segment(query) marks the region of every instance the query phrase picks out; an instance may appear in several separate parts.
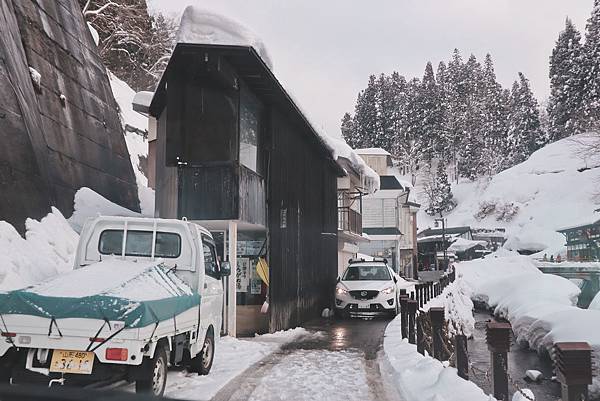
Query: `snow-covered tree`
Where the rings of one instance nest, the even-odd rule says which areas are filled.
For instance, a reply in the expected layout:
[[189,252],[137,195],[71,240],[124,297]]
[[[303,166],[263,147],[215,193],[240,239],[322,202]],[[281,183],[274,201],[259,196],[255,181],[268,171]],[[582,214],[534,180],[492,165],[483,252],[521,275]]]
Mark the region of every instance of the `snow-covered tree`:
[[353,119],[349,113],[345,113],[341,121],[341,132],[342,136],[348,144],[350,146],[353,148],[358,148],[360,144],[359,145],[358,139],[356,136],[356,132]]
[[550,71],[551,93],[547,109],[549,120],[549,140],[555,141],[565,137],[580,133],[583,125],[582,97],[583,93],[582,68],[582,55],[581,36],[570,19],[566,19],[565,31],[560,33],[554,49],[550,58]]
[[444,212],[451,211],[456,206],[451,189],[446,170],[446,166],[443,160],[439,160],[438,163],[435,174],[430,174],[430,178],[425,186],[425,190],[428,200],[428,206],[426,210],[427,213],[432,216],[438,215],[442,217]]
[[585,42],[583,49],[584,62],[583,63],[583,110],[586,129],[598,129],[600,126],[600,0],[595,0],[592,14],[587,24]]
[[165,67],[175,43],[176,24],[173,20],[160,14],[150,15],[147,8],[146,0],[79,0],[85,20],[99,33],[98,51],[106,67],[135,90],[153,89]]
[[511,154],[509,155],[512,165],[519,163],[525,160],[535,151],[541,147],[547,142],[544,134],[541,129],[540,121],[539,117],[538,104],[532,93],[528,80],[523,73],[519,73],[519,81],[515,81],[511,92],[508,139],[509,141]]
[[356,132],[356,146],[364,148],[377,146],[377,138],[378,114],[377,101],[378,95],[375,75],[370,75],[367,87],[358,95],[354,116],[354,124]]

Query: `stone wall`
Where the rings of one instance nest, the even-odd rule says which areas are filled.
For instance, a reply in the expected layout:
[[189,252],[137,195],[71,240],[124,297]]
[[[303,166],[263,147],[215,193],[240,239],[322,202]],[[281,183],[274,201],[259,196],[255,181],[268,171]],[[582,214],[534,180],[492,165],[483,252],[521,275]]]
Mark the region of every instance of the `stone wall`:
[[[76,0],[0,0],[0,220],[7,220],[21,231],[26,217],[40,218],[48,212],[50,205],[56,205],[67,218],[73,212],[73,196],[80,187],[89,187],[112,201],[133,210],[139,210],[136,182],[123,135],[118,108],[111,91],[106,70],[101,62]],[[30,67],[40,73],[40,86],[36,85],[31,78]]]

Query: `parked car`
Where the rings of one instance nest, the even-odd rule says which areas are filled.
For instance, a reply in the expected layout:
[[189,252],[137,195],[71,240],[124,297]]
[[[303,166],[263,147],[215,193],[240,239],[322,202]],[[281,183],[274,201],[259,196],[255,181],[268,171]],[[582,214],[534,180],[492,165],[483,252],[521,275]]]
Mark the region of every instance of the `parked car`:
[[372,316],[381,314],[396,315],[399,311],[398,297],[400,288],[406,287],[408,283],[397,275],[387,264],[385,259],[374,258],[372,262],[361,259],[351,260],[343,275],[338,280],[335,291],[335,304],[337,312],[343,316]]
[[75,260],[74,270],[43,283],[20,290],[0,294],[1,337],[0,348],[0,381],[18,383],[36,382],[51,385],[83,385],[125,380],[135,383],[136,391],[161,396],[165,391],[168,366],[182,366],[199,374],[209,374],[214,358],[215,343],[219,338],[222,317],[223,293],[221,277],[230,274],[229,264],[219,262],[211,234],[204,228],[188,221],[147,218],[97,217],[87,222],[81,234]]

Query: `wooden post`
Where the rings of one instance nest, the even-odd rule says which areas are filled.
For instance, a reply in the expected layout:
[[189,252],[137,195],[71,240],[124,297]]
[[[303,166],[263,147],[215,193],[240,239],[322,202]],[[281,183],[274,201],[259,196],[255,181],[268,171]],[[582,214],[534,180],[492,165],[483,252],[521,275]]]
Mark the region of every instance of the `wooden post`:
[[428,303],[433,297],[433,282],[429,281],[431,282],[428,282]]
[[399,298],[400,302],[401,312],[401,335],[403,339],[408,337],[408,300],[409,298],[405,295],[407,294],[401,294]]
[[554,349],[555,369],[558,381],[561,383],[561,396],[562,401],[573,401],[588,400],[588,385],[592,383],[591,348],[588,343],[582,342],[563,342],[554,344]]
[[507,323],[493,321],[486,324],[486,342],[490,351],[492,375],[493,380],[492,384],[493,396],[500,401],[508,401],[509,397],[508,388],[508,361],[507,354],[510,348],[511,324]]
[[444,359],[443,342],[444,309],[443,307],[433,307],[429,309],[430,319],[432,323],[432,344],[433,348],[432,353],[434,358],[441,361]]
[[456,360],[456,366],[458,371],[458,375],[465,380],[469,380],[468,369],[468,364],[467,341],[467,337],[464,335],[455,335],[454,340]]
[[417,350],[420,354],[424,355],[425,351],[424,336],[424,329],[423,325],[422,320],[417,318],[416,331],[416,340]]
[[405,288],[401,288],[403,289],[400,289],[400,296],[403,295],[407,295],[407,292]]
[[409,343],[414,344],[416,343],[415,332],[415,324],[417,308],[417,303],[414,299],[408,300],[408,337]]
[[423,288],[422,284],[416,284],[415,286],[417,294],[417,299],[420,308],[423,307]]

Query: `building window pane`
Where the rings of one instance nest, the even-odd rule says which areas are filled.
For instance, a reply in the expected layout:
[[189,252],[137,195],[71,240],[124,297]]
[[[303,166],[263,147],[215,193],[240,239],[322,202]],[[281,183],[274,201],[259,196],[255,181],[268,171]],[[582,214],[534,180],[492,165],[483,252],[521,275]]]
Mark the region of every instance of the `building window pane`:
[[259,102],[248,90],[242,89],[240,96],[240,147],[239,156],[241,164],[256,172],[257,172],[258,146],[258,141],[260,122],[261,106]]

